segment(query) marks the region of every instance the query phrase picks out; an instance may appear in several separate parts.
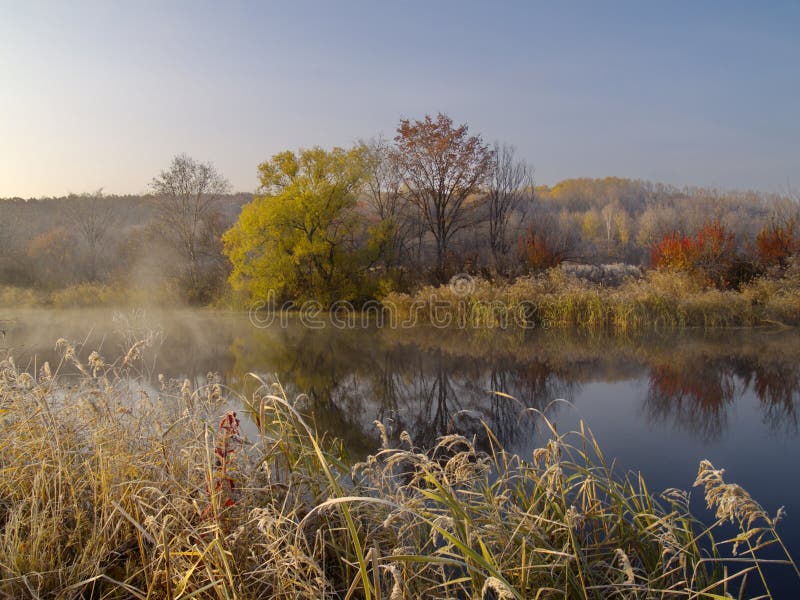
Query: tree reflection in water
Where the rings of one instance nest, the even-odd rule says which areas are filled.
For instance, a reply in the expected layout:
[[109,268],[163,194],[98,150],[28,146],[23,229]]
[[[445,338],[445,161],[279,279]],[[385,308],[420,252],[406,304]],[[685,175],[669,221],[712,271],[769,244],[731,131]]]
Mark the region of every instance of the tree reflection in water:
[[764,421],[771,431],[777,432],[796,433],[798,429],[797,403],[800,399],[800,363],[783,359],[771,361],[760,364],[756,358],[745,362],[748,368],[743,368],[741,376],[746,385],[751,386],[760,402]]
[[282,330],[264,332],[235,340],[231,347],[235,360],[234,371],[240,373],[252,371],[266,376],[277,375],[291,395],[304,393],[308,398],[307,411],[313,414],[318,428],[344,438],[346,446],[357,455],[369,452],[380,443],[374,419],[385,423],[392,443],[397,443],[404,430],[419,447],[430,447],[443,434],[458,433],[476,437],[479,444],[487,441],[484,422],[504,445],[514,444],[521,436],[532,442],[534,420],[526,409],[553,412],[552,399],[558,397],[571,398],[578,384],[559,376],[559,370],[545,363],[533,361],[526,364],[507,357],[491,361],[478,357],[455,356],[442,350],[422,349],[410,344],[393,344],[358,331]]
[[677,353],[671,363],[660,363],[650,366],[648,391],[643,409],[651,422],[667,422],[707,441],[717,440],[726,430],[729,407],[739,396],[750,390],[759,401],[763,421],[772,432],[796,433],[798,425],[796,406],[800,397],[800,364],[796,361],[788,361],[783,358],[764,357],[757,354],[714,357],[707,354],[697,355],[690,352],[684,355]]
[[644,404],[644,411],[651,422],[669,422],[707,441],[717,439],[725,429],[727,416],[727,406],[735,400],[736,388],[736,378],[726,366],[716,364],[712,361],[694,361],[680,366],[660,365],[651,367],[649,375],[649,388]]
[[[395,443],[405,429],[419,446],[427,446],[445,432],[483,436],[482,419],[510,450],[527,450],[538,442],[533,420],[519,415],[529,408],[554,412],[554,398],[574,399],[584,384],[595,382],[627,382],[626,393],[647,421],[677,428],[703,440],[719,439],[730,425],[731,408],[741,400],[750,402],[771,434],[797,435],[800,394],[800,342],[796,331],[724,331],[702,334],[690,333],[631,340],[542,331],[529,333],[494,331],[463,332],[419,327],[407,330],[347,329],[306,329],[295,323],[286,328],[257,329],[243,316],[194,311],[160,313],[140,312],[121,320],[120,314],[91,311],[17,311],[5,342],[19,365],[59,364],[53,335],[76,341],[84,361],[92,350],[99,349],[108,361],[125,352],[131,338],[156,330],[162,332],[156,345],[147,350],[148,375],[156,387],[158,372],[170,377],[204,378],[208,372],[220,373],[227,385],[249,394],[256,386],[249,372],[280,379],[291,397],[307,393],[306,409],[313,414],[319,430],[340,437],[353,453],[362,455],[375,449],[380,442],[374,420],[385,422]],[[641,394],[634,382],[646,384],[646,393]],[[617,413],[609,418],[626,419],[626,414]],[[630,426],[641,426],[632,414]]]
[[648,392],[641,400],[642,412],[649,423],[669,424],[705,441],[717,440],[726,432],[731,406],[747,392],[757,396],[763,420],[771,431],[797,432],[796,407],[800,393],[800,355],[793,336],[767,339],[739,337],[743,342],[732,351],[729,338],[712,339],[681,336],[630,344],[620,340],[576,341],[560,338],[557,343],[509,345],[499,350],[480,341],[473,347],[442,332],[421,344],[363,331],[286,330],[255,347],[250,339],[242,356],[267,366],[288,380],[292,392],[309,394],[310,407],[320,428],[345,438],[346,446],[359,453],[371,451],[380,443],[373,420],[385,422],[393,443],[397,443],[401,432],[407,431],[418,446],[430,447],[441,434],[461,433],[485,442],[484,421],[506,447],[529,447],[535,443],[535,423],[528,408],[553,414],[555,398],[573,399],[583,382],[646,379]]

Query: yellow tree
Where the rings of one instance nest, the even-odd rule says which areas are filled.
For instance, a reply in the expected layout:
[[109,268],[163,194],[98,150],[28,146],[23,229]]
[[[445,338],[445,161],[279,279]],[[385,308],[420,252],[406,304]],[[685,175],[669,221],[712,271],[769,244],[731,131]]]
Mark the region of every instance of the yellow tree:
[[329,151],[318,147],[280,153],[259,166],[260,194],[249,204],[243,207],[239,220],[223,237],[224,249],[232,264],[231,282],[235,289],[246,291],[253,297],[264,299],[272,292],[283,298],[295,300],[317,300],[327,305],[336,300],[356,298],[360,292],[359,283],[368,264],[365,224],[357,212],[357,193],[364,179],[364,147],[349,149],[335,148]]

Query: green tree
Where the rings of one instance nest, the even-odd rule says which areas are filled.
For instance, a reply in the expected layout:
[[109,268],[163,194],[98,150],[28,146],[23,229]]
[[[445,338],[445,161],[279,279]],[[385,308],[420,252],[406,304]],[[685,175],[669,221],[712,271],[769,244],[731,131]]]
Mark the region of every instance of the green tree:
[[341,299],[355,299],[363,292],[360,284],[370,261],[366,225],[358,210],[357,195],[364,179],[364,147],[358,146],[351,149],[335,148],[329,151],[317,147],[296,152],[285,151],[259,166],[260,192],[251,203],[243,207],[239,220],[223,237],[224,249],[232,264],[231,282],[235,289],[245,291],[252,297],[266,299],[270,291],[282,298],[297,300],[315,299],[325,304]]

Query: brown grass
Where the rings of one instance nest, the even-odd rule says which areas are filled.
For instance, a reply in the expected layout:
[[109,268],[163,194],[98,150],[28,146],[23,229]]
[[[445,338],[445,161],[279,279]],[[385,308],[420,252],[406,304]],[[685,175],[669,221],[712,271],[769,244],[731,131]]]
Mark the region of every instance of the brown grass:
[[644,279],[630,280],[617,287],[605,287],[578,279],[556,269],[536,277],[523,277],[509,283],[492,283],[479,279],[473,281],[469,294],[447,285],[424,287],[412,295],[392,293],[383,298],[384,305],[396,311],[400,319],[408,322],[435,323],[437,314],[448,312],[454,316],[446,325],[467,328],[510,328],[581,329],[589,331],[625,334],[649,331],[673,331],[691,327],[709,329],[732,327],[775,326],[795,326],[800,324],[800,281],[788,278],[759,278],[739,291],[715,289],[688,274],[650,271]]
[[[0,366],[0,405],[3,433],[0,445],[0,594],[9,597],[64,598],[420,598],[480,597],[485,598],[721,598],[751,573],[761,573],[764,547],[782,547],[774,522],[742,488],[731,487],[709,463],[702,462],[698,479],[719,520],[708,529],[690,515],[686,494],[673,490],[656,497],[638,475],[619,476],[613,473],[588,429],[562,435],[550,428],[550,441],[527,462],[505,452],[489,431],[489,450],[479,451],[470,439],[457,435],[444,436],[432,450],[420,449],[404,434],[400,448],[385,445],[357,466],[349,463],[340,444],[317,432],[279,386],[262,384],[250,398],[236,398],[213,377],[203,386],[161,379],[155,388],[136,374],[142,343],[111,364],[94,352],[84,364],[70,345],[60,342],[64,359],[82,374],[76,378],[54,375],[47,364],[37,374],[20,371],[9,357]],[[740,543],[748,545],[742,561],[722,566],[730,547],[713,539],[717,526],[731,518],[740,525]],[[230,412],[244,404],[250,424],[246,435]],[[787,577],[798,572],[786,554]]]

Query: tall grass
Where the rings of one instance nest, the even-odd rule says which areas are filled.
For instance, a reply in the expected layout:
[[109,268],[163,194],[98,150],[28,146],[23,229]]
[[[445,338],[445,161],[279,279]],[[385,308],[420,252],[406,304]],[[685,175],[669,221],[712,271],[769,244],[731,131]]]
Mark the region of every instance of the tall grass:
[[179,306],[185,303],[181,299],[179,290],[169,283],[147,287],[133,287],[118,282],[106,284],[85,282],[51,290],[8,286],[0,286],[0,307],[18,308],[23,307],[81,308],[102,307],[149,306],[153,305],[168,306]]
[[769,325],[794,326],[800,324],[800,280],[773,278],[758,279],[737,291],[716,289],[688,274],[650,271],[644,279],[629,280],[617,287],[607,287],[576,278],[557,268],[537,277],[523,277],[508,283],[474,280],[468,292],[445,285],[424,287],[413,294],[390,293],[382,299],[384,304],[395,309],[401,319],[431,322],[439,315],[448,312],[454,316],[448,324],[469,328],[575,328],[590,331],[628,334],[650,330],[671,331],[691,327],[710,329],[716,328]]
[[[550,440],[527,461],[506,452],[489,430],[485,447],[457,434],[443,437],[433,449],[421,449],[405,433],[399,447],[391,447],[381,424],[383,447],[359,464],[351,465],[341,444],[319,432],[303,414],[303,398],[291,402],[280,387],[259,381],[259,388],[250,398],[237,397],[212,376],[202,385],[162,379],[153,387],[136,374],[142,343],[111,364],[95,353],[82,362],[70,345],[61,342],[63,357],[78,376],[55,375],[46,363],[37,374],[20,370],[9,357],[0,364],[0,525],[0,593],[6,597],[63,598],[441,598],[723,598],[744,582],[763,578],[763,550],[782,547],[774,522],[742,488],[725,482],[720,472],[704,460],[697,477],[719,521],[704,527],[689,513],[687,494],[674,489],[655,496],[640,475],[615,475],[588,429],[561,435],[544,419]],[[740,529],[734,542],[747,549],[732,563],[730,545],[713,538],[723,522],[732,519]],[[797,569],[783,548],[785,576],[798,577]],[[244,406],[248,425],[240,423],[231,403]]]

